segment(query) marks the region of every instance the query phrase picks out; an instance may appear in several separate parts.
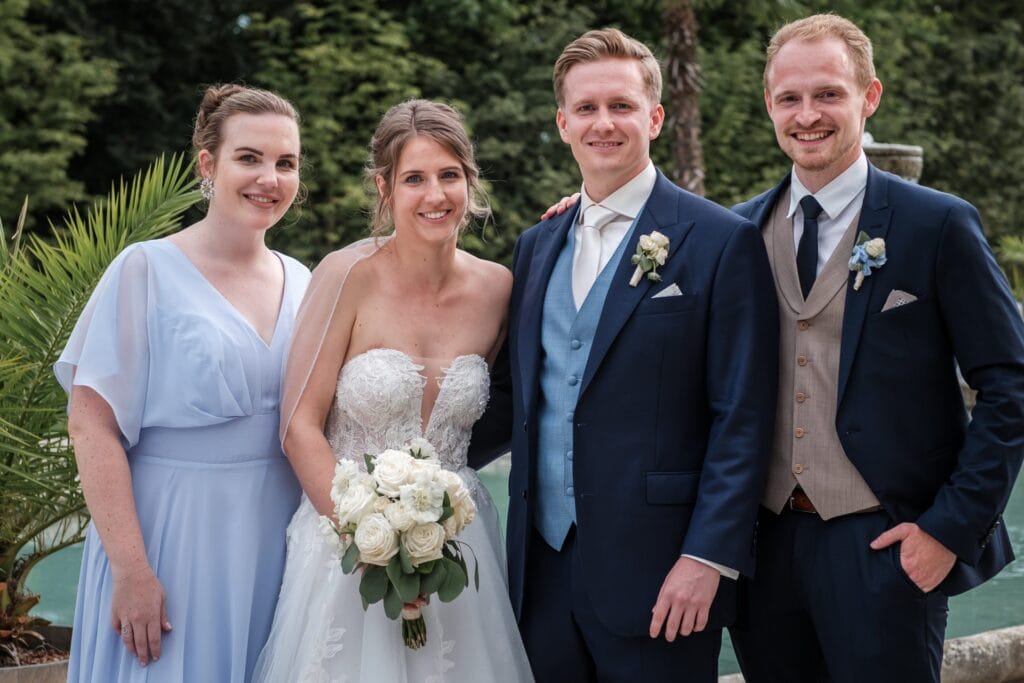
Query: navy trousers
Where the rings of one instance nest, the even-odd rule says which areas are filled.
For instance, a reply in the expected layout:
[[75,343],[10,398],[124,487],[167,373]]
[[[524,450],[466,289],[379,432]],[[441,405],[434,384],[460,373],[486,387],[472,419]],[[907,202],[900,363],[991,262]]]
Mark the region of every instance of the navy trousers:
[[[526,578],[523,610],[520,623],[523,640],[537,683],[634,683],[639,682],[716,683],[718,675],[717,663],[721,642],[721,629],[693,634],[668,643],[663,636],[653,640],[647,635],[624,637],[612,633],[600,623],[591,606],[591,599],[614,599],[614,596],[588,596],[579,578],[585,570],[576,551],[575,526],[561,551],[553,550],[534,529],[527,554]],[[629,580],[628,559],[609,556],[608,561],[621,561],[624,567],[623,581]]]
[[778,516],[762,507],[759,517],[756,577],[742,582],[740,592],[740,622],[729,631],[747,683],[888,683],[938,683],[947,615],[947,597],[935,591],[925,594],[907,577],[900,564],[898,543],[876,552],[868,544],[894,523],[884,511],[847,515],[824,522],[817,514],[785,510]]

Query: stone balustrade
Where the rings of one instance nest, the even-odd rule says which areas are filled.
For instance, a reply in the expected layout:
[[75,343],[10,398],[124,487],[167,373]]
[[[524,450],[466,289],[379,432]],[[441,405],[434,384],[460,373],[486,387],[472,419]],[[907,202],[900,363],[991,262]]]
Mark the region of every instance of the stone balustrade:
[[[944,648],[944,657],[941,677],[942,683],[1024,683],[1024,625],[984,632],[976,635],[946,641]],[[740,673],[719,677],[719,683],[744,683],[744,678]]]

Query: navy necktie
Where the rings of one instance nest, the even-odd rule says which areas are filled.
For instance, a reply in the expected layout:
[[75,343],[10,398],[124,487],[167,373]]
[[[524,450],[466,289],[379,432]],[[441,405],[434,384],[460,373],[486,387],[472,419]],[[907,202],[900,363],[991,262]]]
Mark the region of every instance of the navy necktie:
[[818,216],[824,211],[817,200],[811,195],[806,195],[800,202],[800,206],[803,212],[803,232],[798,245],[796,260],[799,279],[803,296],[806,300],[816,278],[818,255]]

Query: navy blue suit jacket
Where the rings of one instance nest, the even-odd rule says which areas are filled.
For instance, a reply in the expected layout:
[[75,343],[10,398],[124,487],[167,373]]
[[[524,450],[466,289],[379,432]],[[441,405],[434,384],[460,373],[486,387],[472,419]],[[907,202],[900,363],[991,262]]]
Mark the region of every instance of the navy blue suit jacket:
[[[921,187],[870,166],[858,230],[886,241],[887,263],[867,277],[859,291],[854,291],[852,271],[845,299],[835,424],[843,449],[895,522],[913,521],[957,555],[958,561],[939,589],[948,595],[960,593],[991,577],[1014,558],[1001,517],[1024,456],[1024,323],[1004,278],[984,238],[978,213],[970,204],[954,196]],[[789,176],[777,187],[733,209],[763,228],[780,193],[789,183]],[[960,392],[954,358],[970,386],[979,392],[970,422]],[[916,301],[882,312],[891,291],[900,289],[917,297]]]
[[[770,451],[777,387],[777,304],[763,241],[754,225],[719,206],[681,190],[659,173],[653,190],[616,268],[594,339],[573,419],[574,480],[578,549],[583,559],[585,588],[599,619],[613,633],[633,637],[647,632],[659,589],[680,554],[692,554],[751,574],[755,520]],[[577,213],[570,211],[532,227],[520,237],[514,253],[508,358],[511,364],[513,421],[508,542],[510,592],[517,615],[521,615],[526,554],[533,523],[541,341],[542,305],[550,275]],[[628,286],[634,267],[629,260],[641,235],[660,230],[671,242],[660,285],[643,279],[637,287]],[[723,627],[735,617],[735,582],[723,580],[711,611],[710,627]],[[683,291],[681,296],[651,298],[655,293],[674,282]]]

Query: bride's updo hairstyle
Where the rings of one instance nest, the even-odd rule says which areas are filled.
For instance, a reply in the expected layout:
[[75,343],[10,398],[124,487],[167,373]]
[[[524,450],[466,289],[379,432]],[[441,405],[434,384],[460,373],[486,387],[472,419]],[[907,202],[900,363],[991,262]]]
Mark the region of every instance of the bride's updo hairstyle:
[[[206,89],[197,114],[192,139],[194,156],[204,149],[215,155],[221,143],[224,124],[229,117],[236,114],[278,114],[289,117],[299,126],[300,120],[297,110],[289,101],[271,91],[234,84],[211,85]],[[195,171],[199,173],[198,164]]]
[[[480,171],[475,161],[473,147],[465,130],[462,117],[455,109],[445,104],[418,99],[403,102],[390,108],[382,118],[370,142],[370,153],[364,177],[367,189],[374,196],[371,219],[371,236],[380,237],[390,233],[394,228],[390,205],[397,163],[406,143],[418,136],[426,136],[443,147],[459,160],[467,179],[468,187],[467,212],[459,224],[460,233],[468,223],[470,217],[485,218],[491,213],[480,179]],[[384,196],[377,192],[376,181],[377,176],[384,178],[387,190]]]

